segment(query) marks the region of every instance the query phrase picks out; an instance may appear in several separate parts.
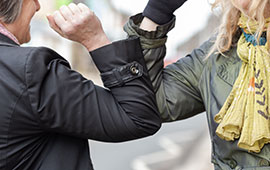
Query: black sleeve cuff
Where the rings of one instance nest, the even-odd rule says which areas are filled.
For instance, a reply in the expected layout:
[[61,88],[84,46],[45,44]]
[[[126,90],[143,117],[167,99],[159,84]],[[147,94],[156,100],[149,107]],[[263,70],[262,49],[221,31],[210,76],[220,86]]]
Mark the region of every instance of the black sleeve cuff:
[[104,85],[104,86],[108,88],[116,86],[122,86],[126,83],[143,75],[143,69],[142,65],[135,61],[134,62],[127,64],[124,66],[116,68],[111,71],[105,72],[106,73],[101,73],[101,77],[103,81]]
[[166,24],[167,23],[174,17],[173,12],[168,9],[170,8],[164,8],[164,4],[162,7],[162,3],[159,3],[159,1],[154,1],[156,2],[150,1],[149,1],[146,7],[143,12],[143,16],[147,17],[156,23],[160,25]]
[[143,57],[139,38],[132,37],[125,40],[118,41],[111,44],[90,52],[94,62],[101,73],[101,77],[103,81],[105,87],[121,86],[125,84],[125,83],[142,76],[145,69],[147,68],[142,66],[145,65]]

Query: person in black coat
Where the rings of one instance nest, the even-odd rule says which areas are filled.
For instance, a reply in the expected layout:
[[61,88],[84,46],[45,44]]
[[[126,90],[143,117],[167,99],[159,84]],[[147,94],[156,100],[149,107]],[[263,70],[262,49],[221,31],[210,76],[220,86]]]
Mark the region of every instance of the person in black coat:
[[[39,0],[9,0],[0,2],[0,126],[0,170],[93,170],[89,152],[88,139],[109,142],[121,142],[141,138],[154,134],[160,127],[161,121],[157,110],[154,93],[149,79],[138,39],[134,38],[111,43],[106,36],[100,36],[103,30],[96,16],[84,4],[64,6],[58,11],[48,17],[51,26],[62,36],[80,43],[88,49],[101,74],[104,85],[107,89],[94,85],[92,81],[86,79],[79,73],[71,69],[69,63],[53,50],[43,47],[23,47],[19,45],[30,41],[30,22],[33,16],[40,8]],[[97,23],[98,27],[92,28],[90,23]]]

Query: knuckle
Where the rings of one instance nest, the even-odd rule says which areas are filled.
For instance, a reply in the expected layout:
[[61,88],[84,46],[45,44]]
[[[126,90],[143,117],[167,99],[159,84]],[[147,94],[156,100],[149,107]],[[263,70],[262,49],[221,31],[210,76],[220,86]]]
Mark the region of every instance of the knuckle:
[[70,6],[76,6],[73,2],[68,5]]
[[67,25],[63,25],[61,29],[62,29],[62,31],[64,34],[69,35],[73,34],[74,30],[74,28],[68,24]]
[[73,26],[73,27],[77,28],[81,25],[81,21],[77,20],[73,20],[72,24]]
[[66,5],[63,5],[58,9],[63,10],[66,8]]
[[94,11],[93,13],[90,9],[86,10],[85,11],[85,15],[91,17],[94,15]]
[[83,21],[84,19],[84,22],[89,21],[87,20],[92,20],[94,17],[95,16],[93,12],[89,11],[84,12],[81,16],[82,18]]
[[74,17],[73,17],[71,21],[70,19],[70,23],[73,27],[77,27],[80,26],[83,20],[82,16],[78,15]]
[[84,22],[87,18],[83,15],[78,15],[74,20],[74,24],[78,24],[78,25],[82,23],[84,23]]
[[73,3],[69,4],[68,7],[72,9],[76,8],[76,5]]
[[58,15],[59,11],[55,11],[53,14],[53,17],[56,17]]

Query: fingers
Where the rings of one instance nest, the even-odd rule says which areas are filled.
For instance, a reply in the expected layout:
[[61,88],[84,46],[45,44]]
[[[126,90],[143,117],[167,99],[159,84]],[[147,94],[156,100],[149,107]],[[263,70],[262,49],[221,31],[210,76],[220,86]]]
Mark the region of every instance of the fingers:
[[55,21],[55,25],[60,28],[64,25],[66,25],[66,23],[67,23],[65,18],[64,17],[60,12],[61,11],[55,11],[53,15],[54,21]]
[[61,6],[63,7],[60,7],[59,11],[65,20],[70,21],[72,21],[74,13],[70,10],[70,8],[66,6]]
[[48,21],[51,28],[57,32],[57,33],[62,34],[60,29],[56,24],[53,16],[52,15],[48,15],[46,16]]
[[55,25],[54,19],[52,15],[48,14],[47,16],[46,14],[46,17],[50,25],[50,26]]
[[85,11],[90,11],[90,9],[84,4],[80,3],[79,2],[78,7],[82,12]]
[[82,4],[76,5],[73,3],[72,3],[67,6],[63,6],[57,11],[53,14],[54,16],[55,22],[58,27],[64,32],[68,32],[72,31],[73,27],[76,27],[87,18],[84,18],[90,13],[86,13],[86,11],[90,11],[90,10],[86,5]]
[[84,4],[80,3],[78,5],[79,10],[80,8],[81,14],[85,17],[86,17],[90,15],[91,15],[95,14]]
[[90,9],[84,4],[80,3],[77,5],[76,5],[73,3],[72,3],[67,6],[65,6],[65,5],[60,8],[59,11],[62,15],[65,20],[71,22],[73,21],[71,20],[77,19],[81,16],[85,15],[83,14],[88,14],[89,11],[90,13]]
[[51,27],[58,33],[62,36],[70,40],[78,42],[85,46],[89,50],[93,49],[101,45],[108,43],[109,41],[106,35],[103,30],[102,26],[97,16],[85,5],[81,3],[77,5],[72,3],[67,6],[63,6],[57,11],[52,14],[54,15],[48,15],[47,18],[49,22]]
[[73,3],[72,3],[68,5],[68,7],[72,12],[73,14],[77,14],[81,13],[81,11],[79,7]]

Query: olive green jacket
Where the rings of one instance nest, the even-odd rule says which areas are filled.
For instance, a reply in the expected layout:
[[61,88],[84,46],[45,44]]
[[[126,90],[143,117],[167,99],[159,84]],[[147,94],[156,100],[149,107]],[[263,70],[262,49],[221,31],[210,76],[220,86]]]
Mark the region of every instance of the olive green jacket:
[[215,131],[218,124],[213,120],[214,116],[218,113],[230,92],[239,72],[242,63],[236,52],[236,48],[233,48],[225,54],[230,57],[225,57],[219,54],[213,54],[207,59],[205,59],[213,43],[213,39],[208,40],[198,48],[193,50],[190,54],[169,65],[163,69],[163,60],[166,52],[165,43],[167,38],[166,34],[174,27],[175,19],[164,25],[158,27],[156,31],[152,32],[147,32],[138,28],[143,17],[140,13],[130,18],[124,28],[129,36],[136,36],[140,37],[142,47],[151,80],[156,94],[156,98],[161,116],[165,122],[174,121],[188,118],[206,111],[210,133],[212,146],[212,161],[216,170],[270,170],[270,145],[265,145],[260,154],[250,153],[237,147],[237,140],[233,142],[229,142],[221,139],[216,135]]

